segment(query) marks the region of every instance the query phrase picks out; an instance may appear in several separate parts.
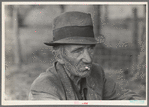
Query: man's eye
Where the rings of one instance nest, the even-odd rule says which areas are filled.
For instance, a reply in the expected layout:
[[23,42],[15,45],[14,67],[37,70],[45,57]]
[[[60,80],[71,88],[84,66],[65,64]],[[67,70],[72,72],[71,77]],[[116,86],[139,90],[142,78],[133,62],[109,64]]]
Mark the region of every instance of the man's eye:
[[87,48],[89,49],[87,50],[93,50],[95,48],[92,46]]
[[95,47],[95,45],[91,45],[91,48],[94,49]]
[[84,49],[80,48],[73,51],[74,52],[78,53],[84,51],[82,50]]

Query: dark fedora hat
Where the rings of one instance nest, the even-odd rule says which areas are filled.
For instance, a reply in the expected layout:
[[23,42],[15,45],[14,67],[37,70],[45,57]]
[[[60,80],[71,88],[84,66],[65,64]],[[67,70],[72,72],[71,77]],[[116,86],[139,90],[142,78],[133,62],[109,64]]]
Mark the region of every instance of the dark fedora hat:
[[91,20],[91,15],[87,13],[72,11],[74,12],[67,12],[62,14],[54,19],[53,24],[53,41],[46,43],[44,44],[51,46],[63,44],[97,44],[97,42],[94,37],[93,27],[92,18]]

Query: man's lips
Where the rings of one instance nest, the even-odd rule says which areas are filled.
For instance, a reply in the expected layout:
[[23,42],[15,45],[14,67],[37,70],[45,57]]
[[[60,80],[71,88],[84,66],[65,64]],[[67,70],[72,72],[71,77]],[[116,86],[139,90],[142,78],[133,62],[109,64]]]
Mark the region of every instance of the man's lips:
[[90,70],[90,68],[88,67],[84,67],[88,70]]
[[80,70],[81,71],[90,70],[91,69],[91,65],[85,65],[81,67]]

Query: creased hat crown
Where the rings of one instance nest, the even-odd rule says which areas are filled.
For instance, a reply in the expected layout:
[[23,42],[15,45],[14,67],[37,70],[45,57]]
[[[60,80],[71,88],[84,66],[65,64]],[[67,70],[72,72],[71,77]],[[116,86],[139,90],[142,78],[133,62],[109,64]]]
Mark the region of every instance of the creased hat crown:
[[67,12],[62,14],[54,19],[53,24],[53,41],[44,44],[48,45],[53,46],[53,45],[62,44],[96,44],[96,40],[94,39],[93,26],[91,16],[89,13],[87,13],[72,11],[74,12]]
[[62,15],[55,18],[54,20],[53,27],[53,31],[55,29],[64,27],[69,26],[93,26],[91,18],[91,15],[86,13],[78,12],[69,12],[62,14]]

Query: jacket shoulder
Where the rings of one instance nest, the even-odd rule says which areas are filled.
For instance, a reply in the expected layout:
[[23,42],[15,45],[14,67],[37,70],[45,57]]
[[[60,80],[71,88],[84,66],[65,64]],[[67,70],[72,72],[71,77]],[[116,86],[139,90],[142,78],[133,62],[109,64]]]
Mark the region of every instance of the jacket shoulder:
[[104,80],[105,76],[105,74],[103,68],[98,64],[97,63],[93,63],[92,66],[92,70],[91,74],[90,74],[92,78],[96,79],[96,81],[100,81],[101,84]]
[[102,67],[100,67],[102,66],[97,63],[93,63],[92,66],[92,72],[93,70],[94,74],[98,74],[102,76],[104,76],[104,71]]
[[43,72],[45,73],[41,73],[34,81],[31,86],[31,88],[37,87],[41,87],[40,88],[35,88],[37,91],[37,89],[41,89],[42,90],[41,88],[43,88],[41,86],[45,87],[44,88],[49,86],[50,85],[54,84],[58,82],[58,80],[56,80],[56,76],[51,73]]
[[101,69],[102,69],[101,65],[97,63],[93,63],[93,67],[97,67]]
[[59,98],[59,95],[60,97],[59,92],[63,92],[63,88],[60,80],[56,71],[55,72],[53,67],[51,67],[47,69],[46,72],[40,74],[34,81],[31,86],[31,89],[30,90],[32,94],[34,93],[38,94],[36,93],[44,93],[52,95],[57,97],[58,96]]

